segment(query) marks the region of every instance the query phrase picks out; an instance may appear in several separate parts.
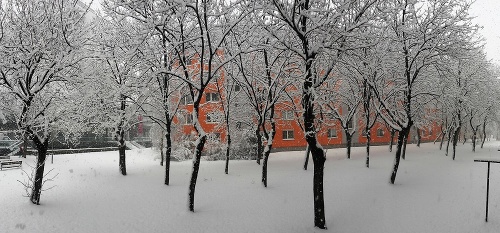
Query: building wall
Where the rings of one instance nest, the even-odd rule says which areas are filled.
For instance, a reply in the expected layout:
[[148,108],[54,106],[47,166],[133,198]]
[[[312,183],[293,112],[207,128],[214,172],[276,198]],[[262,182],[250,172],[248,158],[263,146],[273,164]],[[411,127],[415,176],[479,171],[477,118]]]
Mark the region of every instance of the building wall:
[[[294,106],[300,106],[300,96],[294,96],[292,100],[285,100],[279,101],[276,105],[275,117],[276,123],[276,134],[273,143],[273,148],[277,149],[284,148],[304,148],[307,144],[304,137],[304,133],[300,125],[301,115],[300,110],[294,109]],[[207,122],[207,116],[213,112],[218,112],[222,113],[221,101],[207,102],[207,93],[217,93],[216,83],[210,83],[205,92],[201,100],[199,116],[199,121],[206,133],[210,136],[217,134],[221,142],[226,141],[226,130],[222,119],[217,123]],[[346,143],[344,133],[338,121],[324,117],[318,131],[317,137],[320,144],[327,147],[332,146],[340,146]],[[382,123],[376,122],[371,131],[371,142],[374,144],[390,143],[390,130]],[[364,123],[360,116],[355,116],[354,125],[357,129],[352,141],[353,145],[366,143],[366,137],[362,134],[364,127]],[[427,127],[422,127],[422,141],[430,141],[435,140],[439,132],[439,125],[435,122]],[[192,124],[185,124],[185,120],[177,119],[174,122],[182,125],[182,132],[185,136],[196,135],[195,130]],[[183,114],[191,114],[193,110],[193,104],[185,104],[180,107]],[[220,86],[224,86],[224,73],[222,70],[217,81]],[[194,58],[191,68],[199,70],[200,66],[198,61]],[[409,138],[411,143],[415,141],[415,129],[412,129]],[[397,141],[397,132],[393,140]],[[180,91],[179,98],[183,95],[182,91]],[[221,94],[220,99],[226,98]],[[206,66],[202,67],[206,70]],[[266,125],[268,129],[271,127]]]

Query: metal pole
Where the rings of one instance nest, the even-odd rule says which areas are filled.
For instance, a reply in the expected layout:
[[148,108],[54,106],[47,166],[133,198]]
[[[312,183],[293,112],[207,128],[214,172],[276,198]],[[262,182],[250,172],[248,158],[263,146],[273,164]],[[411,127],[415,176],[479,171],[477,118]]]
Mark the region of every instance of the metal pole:
[[488,162],[488,166],[487,181],[487,188],[486,205],[486,216],[485,221],[488,222],[488,209],[489,193],[489,188],[490,172],[490,162]]

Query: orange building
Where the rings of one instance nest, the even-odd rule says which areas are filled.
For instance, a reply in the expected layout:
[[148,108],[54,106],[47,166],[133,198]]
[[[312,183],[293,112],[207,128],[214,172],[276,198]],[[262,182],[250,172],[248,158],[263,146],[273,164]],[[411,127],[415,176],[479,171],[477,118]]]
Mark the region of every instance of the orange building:
[[[273,140],[273,148],[278,149],[300,149],[305,148],[307,144],[304,137],[304,133],[299,122],[302,117],[300,110],[300,96],[294,96],[293,101],[281,101],[276,104],[275,118],[276,124],[276,134]],[[221,101],[225,98],[224,94],[218,92],[217,85],[224,88],[225,76],[224,72],[221,68],[216,79],[209,83],[201,100],[200,106],[199,119],[200,123],[205,131],[212,140],[224,142],[226,139],[226,130],[223,122]],[[323,117],[317,137],[320,144],[325,147],[342,147],[346,142],[343,130],[338,120],[331,118],[328,115]],[[180,105],[180,112],[182,116],[174,121],[181,126],[183,136],[194,136],[195,132],[192,120],[193,102],[190,95],[186,91],[180,90],[179,98],[181,98]],[[391,141],[390,131],[383,122],[376,122],[370,131],[372,144],[387,144]],[[353,135],[352,142],[354,146],[366,143],[366,137],[363,133],[364,129],[364,123],[361,117],[355,117],[351,126],[357,128],[356,133]],[[432,141],[437,138],[440,129],[438,123],[432,123],[430,126],[421,128],[421,141]],[[199,70],[200,66],[198,60],[192,59],[192,68]],[[414,142],[415,134],[415,130],[411,130],[409,138],[410,142]],[[208,70],[207,65],[203,69]],[[394,139],[397,140],[397,132]]]

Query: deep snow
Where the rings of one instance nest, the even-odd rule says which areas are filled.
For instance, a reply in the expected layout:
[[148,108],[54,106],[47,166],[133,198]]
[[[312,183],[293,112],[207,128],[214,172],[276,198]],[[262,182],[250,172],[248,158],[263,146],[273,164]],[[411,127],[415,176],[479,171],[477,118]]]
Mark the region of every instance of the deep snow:
[[[202,161],[196,190],[195,213],[187,212],[187,195],[192,161],[171,162],[171,186],[163,186],[164,170],[151,150],[146,149],[127,151],[127,176],[122,176],[118,170],[118,152],[105,152],[54,156],[54,165],[48,161],[46,172],[53,168],[58,177],[45,187],[56,185],[53,189],[43,192],[40,206],[31,205],[28,198],[23,197],[24,191],[18,180],[24,179],[23,172],[19,169],[0,171],[0,233],[21,232],[104,232],[109,233],[140,232],[344,232],[362,233],[411,232],[499,232],[500,226],[500,164],[491,164],[490,203],[489,222],[485,224],[486,163],[473,163],[474,156],[500,156],[498,141],[488,143],[474,154],[469,144],[459,145],[457,157],[455,161],[438,149],[438,144],[427,143],[418,148],[414,145],[408,145],[407,160],[402,160],[395,185],[389,185],[389,179],[394,153],[388,153],[388,146],[372,147],[371,168],[365,168],[364,147],[353,148],[351,160],[345,159],[345,149],[329,149],[325,166],[325,203],[328,231],[313,228],[312,171],[312,160],[308,171],[302,170],[304,152],[281,152],[271,154],[269,162],[268,189],[260,185],[261,167],[253,161],[230,161],[229,175],[224,174],[224,161]],[[29,157],[23,162],[33,164],[34,157]],[[23,163],[23,169],[29,169],[27,165]]]

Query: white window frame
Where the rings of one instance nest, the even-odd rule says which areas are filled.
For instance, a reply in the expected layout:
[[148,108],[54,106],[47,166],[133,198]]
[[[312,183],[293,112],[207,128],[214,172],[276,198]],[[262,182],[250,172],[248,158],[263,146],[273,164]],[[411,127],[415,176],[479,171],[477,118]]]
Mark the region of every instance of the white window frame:
[[[329,128],[327,132],[327,137],[330,138],[338,138],[338,134],[337,130],[333,128]],[[331,132],[335,132],[334,136],[332,136]]]
[[193,117],[192,113],[185,113],[184,116],[184,125],[193,125]]
[[295,115],[293,111],[289,110],[284,110],[280,113],[282,113],[282,120],[293,120],[295,119]]
[[192,99],[191,95],[187,94],[188,95],[183,95],[181,98],[180,103],[183,105],[189,105],[194,103],[193,99]]
[[[294,135],[295,137],[294,132],[294,130],[283,130],[282,133],[282,139],[285,140],[295,140]],[[293,137],[290,137],[290,133],[291,135]]]
[[[219,102],[220,100],[220,94],[217,92],[209,92],[205,94],[206,100],[206,102]],[[214,97],[217,96],[217,100],[214,100]]]

